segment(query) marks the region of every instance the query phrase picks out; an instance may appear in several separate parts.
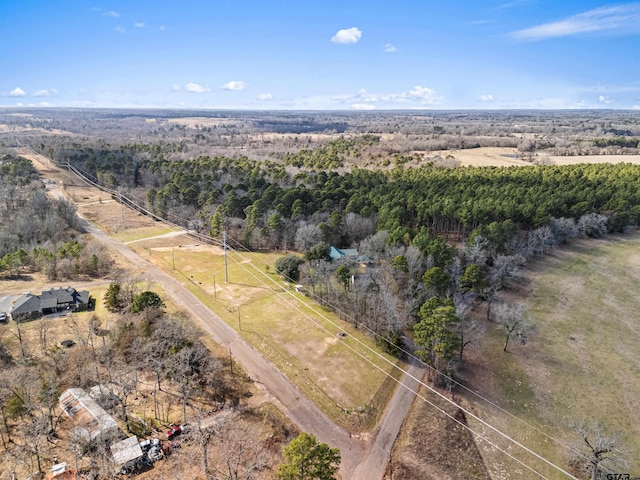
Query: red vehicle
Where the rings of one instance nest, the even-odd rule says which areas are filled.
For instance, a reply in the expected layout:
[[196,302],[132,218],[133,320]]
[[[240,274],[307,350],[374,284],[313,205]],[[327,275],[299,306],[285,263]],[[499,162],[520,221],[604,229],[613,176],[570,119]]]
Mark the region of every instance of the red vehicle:
[[180,425],[173,425],[173,423],[167,431],[167,439],[169,440],[183,433],[187,432],[189,428],[188,424]]

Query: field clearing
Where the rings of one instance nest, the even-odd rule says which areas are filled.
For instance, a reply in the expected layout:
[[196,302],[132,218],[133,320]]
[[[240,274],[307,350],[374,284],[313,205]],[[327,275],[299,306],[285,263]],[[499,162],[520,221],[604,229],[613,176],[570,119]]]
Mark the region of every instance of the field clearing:
[[497,147],[480,147],[471,149],[432,151],[417,151],[412,153],[424,154],[426,159],[431,159],[436,156],[446,158],[450,156],[454,157],[458,165],[478,167],[489,166],[501,167],[512,166],[553,165],[570,165],[586,163],[625,163],[640,164],[640,155],[591,155],[569,156],[556,156],[541,152],[536,153],[531,157],[531,161],[525,160],[517,148]]
[[110,234],[125,232],[133,227],[137,229],[143,227],[157,227],[158,223],[154,221],[149,217],[129,208],[123,207],[107,193],[86,185],[75,177],[70,179],[66,177],[64,183],[65,191],[76,204],[78,213],[91,222],[97,225],[103,230]]
[[[133,243],[130,247],[186,284],[189,289],[281,370],[311,399],[333,419],[346,428],[358,431],[372,426],[392,393],[394,385],[384,372],[391,372],[397,360],[387,355],[382,359],[372,352],[380,351],[374,341],[334,314],[324,309],[283,283],[275,273],[275,261],[282,255],[271,253],[229,253],[228,258],[229,283],[225,282],[223,251],[218,247],[193,243],[191,238],[181,236],[152,239]],[[339,334],[344,331],[347,335],[343,337]]]
[[39,127],[27,127],[15,125],[0,124],[0,133],[36,133],[50,135],[73,135],[72,132],[65,131],[57,129],[46,129]]
[[[640,359],[637,354],[640,337],[640,322],[637,315],[640,304],[640,233],[598,240],[579,241],[568,247],[557,249],[527,268],[526,307],[538,326],[526,346],[510,345],[508,354],[502,352],[503,335],[494,327],[489,330],[478,358],[485,365],[491,366],[493,371],[478,369],[479,378],[470,381],[507,410],[568,446],[580,446],[580,437],[572,431],[571,424],[585,420],[598,420],[609,433],[621,433],[621,445],[628,453],[629,468],[622,472],[640,476],[640,426],[637,421],[637,413],[640,409]],[[550,460],[566,469],[571,455],[568,450],[518,421],[487,407],[482,418],[507,432]],[[505,473],[520,467],[498,452],[484,447],[483,455],[495,478],[521,478]],[[522,459],[550,478],[566,478],[549,467],[523,453]]]
[[460,166],[529,166],[532,164],[517,157],[521,156],[516,148],[491,147],[479,147],[479,148],[455,150],[429,151],[414,152],[423,154],[428,158],[438,156],[445,158],[452,156],[458,161]]

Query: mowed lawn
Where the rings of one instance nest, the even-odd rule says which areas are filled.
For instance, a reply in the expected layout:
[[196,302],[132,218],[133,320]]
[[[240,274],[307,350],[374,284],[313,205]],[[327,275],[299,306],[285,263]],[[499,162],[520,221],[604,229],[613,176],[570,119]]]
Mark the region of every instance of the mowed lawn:
[[321,307],[282,281],[275,272],[275,261],[283,254],[265,253],[228,252],[228,265],[229,283],[225,281],[224,256],[221,248],[201,244],[186,235],[137,241],[129,246],[185,283],[197,296],[281,370],[310,398],[332,418],[347,428],[357,430],[370,427],[380,413],[393,389],[394,383],[388,379],[387,373],[397,374],[394,367],[398,360],[381,352],[373,340],[347,322],[341,321],[337,315]]
[[[527,294],[523,301],[538,327],[525,346],[511,345],[507,354],[502,352],[503,336],[495,329],[491,329],[481,349],[487,364],[493,371],[490,382],[493,396],[502,407],[570,447],[578,447],[582,442],[571,425],[583,420],[600,422],[608,432],[621,434],[621,447],[627,451],[628,468],[619,470],[636,476],[640,474],[640,388],[640,235],[636,233],[598,240],[585,240],[557,250],[527,266]],[[553,462],[567,469],[571,451],[518,421],[487,407],[485,412],[495,424]],[[508,450],[550,478],[567,478],[563,474],[515,448]],[[494,472],[524,468],[494,451],[490,456]],[[520,478],[515,475],[502,478]]]

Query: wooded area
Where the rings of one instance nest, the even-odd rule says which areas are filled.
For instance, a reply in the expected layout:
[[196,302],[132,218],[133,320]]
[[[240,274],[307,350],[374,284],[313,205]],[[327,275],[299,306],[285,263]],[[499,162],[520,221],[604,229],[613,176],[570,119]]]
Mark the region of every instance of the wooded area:
[[[61,167],[71,166],[96,183],[115,192],[131,206],[219,241],[224,231],[231,248],[282,251],[276,269],[286,281],[303,284],[305,293],[374,336],[390,354],[416,353],[430,367],[429,376],[435,385],[453,389],[466,359],[465,348],[483,339],[485,323],[470,311],[481,303],[486,320],[501,330],[504,352],[525,343],[537,326],[521,305],[499,300],[525,263],[573,240],[636,230],[640,219],[640,166],[632,163],[549,165],[536,163],[536,156],[639,155],[640,117],[632,112],[473,112],[350,114],[278,114],[187,112],[48,111],[27,117],[0,116],[1,122],[25,129],[19,142],[53,159]],[[99,246],[83,241],[70,203],[49,200],[27,161],[5,153],[0,162],[0,275],[20,275],[25,268],[39,269],[52,279],[108,275],[113,264]],[[183,417],[192,394],[219,400],[235,395],[200,345],[160,312],[158,298],[128,298],[134,308],[110,334],[102,358],[92,343],[83,340],[91,374],[84,384],[104,382],[106,363],[122,366],[124,377],[133,365],[154,377],[159,389],[162,380],[173,382],[182,402]],[[447,158],[447,150],[509,146],[527,167],[481,166],[458,168],[455,158]],[[357,252],[331,260],[330,246]],[[126,398],[118,403],[123,421],[128,425]],[[181,341],[158,339],[166,333],[180,337]],[[160,342],[165,350],[142,354]],[[7,149],[15,142],[6,136],[2,141]],[[143,365],[140,355],[157,363]],[[118,292],[111,292],[119,312]],[[7,366],[16,363],[7,353]],[[5,421],[6,436],[13,426]],[[6,420],[19,418],[21,410]]]

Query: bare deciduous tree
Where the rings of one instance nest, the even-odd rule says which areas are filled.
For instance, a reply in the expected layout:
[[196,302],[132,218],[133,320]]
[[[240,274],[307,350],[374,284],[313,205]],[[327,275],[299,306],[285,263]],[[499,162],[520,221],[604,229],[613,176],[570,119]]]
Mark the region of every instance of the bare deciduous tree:
[[263,469],[268,463],[270,456],[268,452],[264,451],[260,442],[259,427],[247,421],[233,420],[227,419],[216,426],[214,432],[216,441],[211,451],[211,469],[215,474],[215,478],[226,480],[250,480],[255,477],[256,473]]
[[303,252],[323,241],[323,234],[321,229],[317,225],[311,224],[304,224],[298,227],[295,237],[295,246],[298,251]]
[[535,324],[527,315],[523,306],[519,304],[513,305],[503,303],[496,306],[496,320],[499,328],[505,333],[505,341],[503,351],[507,351],[508,344],[511,339],[517,340],[522,344],[526,344],[526,335],[535,328]]
[[620,443],[621,437],[619,433],[608,433],[598,421],[582,421],[571,426],[581,439],[577,449],[585,453],[575,458],[576,463],[583,466],[590,476],[591,480],[595,480],[607,478],[606,474],[616,473],[613,470],[627,468],[628,464],[625,458],[626,453],[621,447]]

